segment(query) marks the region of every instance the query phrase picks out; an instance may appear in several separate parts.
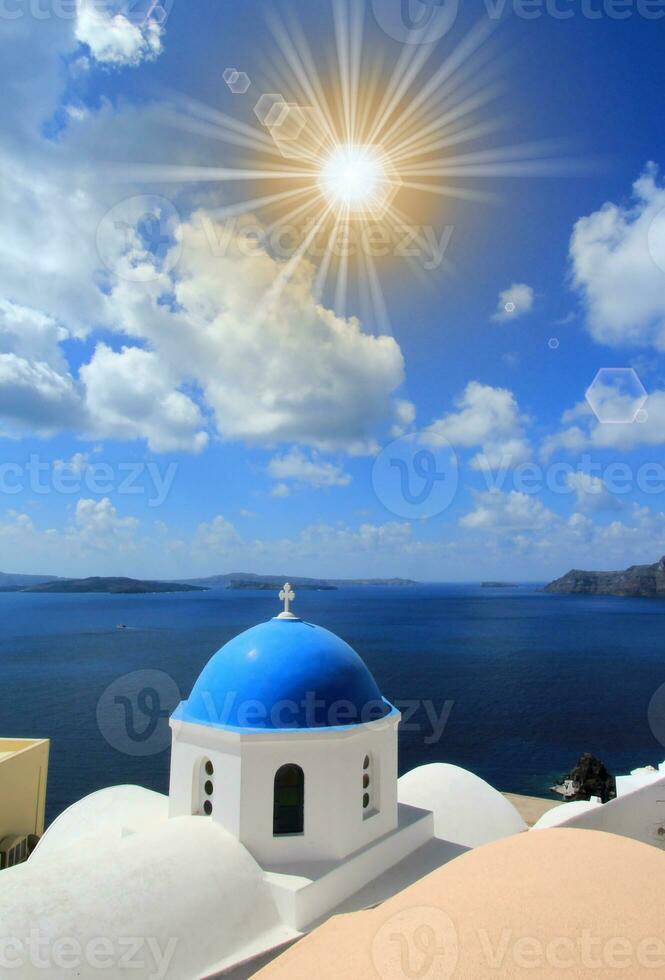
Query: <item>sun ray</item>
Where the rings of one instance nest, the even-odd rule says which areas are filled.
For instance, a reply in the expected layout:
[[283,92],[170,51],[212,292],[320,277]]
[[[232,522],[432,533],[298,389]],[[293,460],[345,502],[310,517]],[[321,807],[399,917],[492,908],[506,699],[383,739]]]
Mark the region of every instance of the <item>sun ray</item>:
[[[305,258],[314,265],[313,288],[321,302],[326,294],[337,312],[346,316],[352,291],[361,293],[371,309],[374,325],[387,330],[390,322],[380,276],[400,262],[422,281],[426,264],[410,255],[398,256],[395,243],[408,227],[414,247],[424,255],[435,228],[419,225],[414,213],[433,223],[468,202],[494,202],[497,196],[494,188],[481,190],[472,180],[548,176],[582,169],[579,160],[564,159],[562,144],[549,141],[492,146],[489,139],[507,123],[501,114],[487,109],[501,91],[492,20],[479,21],[442,57],[442,44],[403,45],[392,67],[387,64],[393,50],[372,36],[364,5],[355,0],[332,0],[333,57],[318,49],[315,57],[301,22],[291,13],[268,13],[273,43],[262,62],[267,81],[253,103],[237,103],[247,108],[247,120],[237,119],[192,98],[169,93],[162,118],[169,125],[225,145],[224,166],[153,163],[114,166],[108,170],[111,179],[184,185],[194,183],[223,186],[227,201],[207,211],[218,222],[252,214],[265,232],[261,245],[278,261],[278,273],[257,307],[259,316],[278,298]],[[442,257],[441,272],[452,272],[452,265]],[[374,251],[371,241],[386,242]]]

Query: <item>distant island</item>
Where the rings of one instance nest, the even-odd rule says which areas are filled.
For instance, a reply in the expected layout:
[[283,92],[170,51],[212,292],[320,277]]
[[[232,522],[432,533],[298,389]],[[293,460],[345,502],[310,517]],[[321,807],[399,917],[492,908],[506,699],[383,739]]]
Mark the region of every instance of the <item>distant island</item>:
[[145,594],[207,591],[203,587],[180,583],[153,581],[145,581],[122,577],[92,577],[84,579],[60,579],[32,585],[15,587],[11,591],[35,593],[82,593],[125,594]]
[[279,591],[287,580],[299,591],[331,591],[350,586],[413,586],[419,584],[412,580],[398,578],[336,579],[319,579],[286,575],[264,576],[253,573],[229,573],[182,581],[140,580],[124,577],[92,577],[77,579],[48,576],[11,574],[0,572],[0,592],[22,592],[58,594],[71,593],[138,594],[196,592],[218,589]]
[[38,575],[32,575],[12,574],[0,572],[0,591],[14,591],[34,585],[55,581],[56,576]]
[[605,572],[585,571],[573,569],[560,578],[547,585],[544,590],[549,593],[562,594],[601,595],[625,597],[665,598],[665,556],[659,562],[649,565],[634,565],[623,571]]
[[303,591],[329,591],[345,587],[362,586],[396,586],[401,587],[418,585],[414,580],[395,578],[382,579],[378,578],[356,579],[321,579],[283,575],[258,575],[254,573],[229,573],[185,580],[189,584],[212,589],[230,589],[279,590],[287,580],[294,588]]
[[481,583],[481,588],[514,588],[518,587],[518,583],[498,581],[486,581]]

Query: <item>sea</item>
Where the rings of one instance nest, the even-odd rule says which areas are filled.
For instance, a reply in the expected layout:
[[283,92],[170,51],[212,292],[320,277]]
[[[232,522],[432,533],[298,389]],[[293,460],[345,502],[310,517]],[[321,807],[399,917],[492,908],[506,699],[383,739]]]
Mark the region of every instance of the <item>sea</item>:
[[[572,768],[582,751],[593,752],[615,774],[665,760],[665,603],[658,600],[549,595],[533,584],[491,589],[473,585],[435,585],[351,587],[330,591],[299,591],[295,606],[298,614],[339,634],[357,650],[372,671],[384,696],[403,710],[404,724],[400,736],[400,772],[428,762],[448,762],[470,769],[502,791],[548,796],[550,787]],[[231,637],[280,611],[276,594],[260,590],[213,590],[205,592],[125,596],[0,593],[0,736],[50,738],[51,748],[47,798],[47,823],[80,797],[111,784],[133,783],[167,793],[170,743],[168,716],[180,699],[185,698],[207,660]]]

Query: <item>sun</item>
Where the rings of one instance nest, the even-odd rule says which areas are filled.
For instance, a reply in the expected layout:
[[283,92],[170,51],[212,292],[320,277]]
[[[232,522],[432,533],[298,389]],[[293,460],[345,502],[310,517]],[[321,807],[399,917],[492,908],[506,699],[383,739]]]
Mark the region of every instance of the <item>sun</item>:
[[324,197],[334,209],[347,215],[370,214],[377,216],[387,205],[393,189],[397,187],[398,182],[390,172],[389,162],[379,147],[348,144],[333,146],[331,151],[321,162],[318,180]]
[[454,268],[443,255],[432,255],[432,239],[443,240],[438,222],[447,220],[444,238],[457,203],[483,203],[496,197],[474,186],[479,179],[517,178],[567,172],[563,159],[552,159],[550,144],[488,145],[487,138],[499,128],[501,117],[487,109],[497,93],[491,20],[481,19],[457,44],[442,52],[437,44],[406,45],[392,65],[383,40],[367,30],[365,5],[355,0],[332,0],[335,55],[325,77],[318,68],[328,60],[319,43],[315,54],[301,25],[295,18],[271,14],[272,41],[265,63],[271,68],[266,79],[254,80],[247,94],[244,121],[189,98],[181,98],[168,119],[180,128],[225,144],[224,165],[212,166],[165,164],[130,165],[125,171],[132,180],[221,182],[225,199],[209,213],[232,234],[239,215],[260,221],[266,251],[277,256],[278,270],[260,308],[274,303],[287,282],[300,274],[305,262],[314,269],[313,291],[318,301],[329,302],[339,315],[348,314],[351,289],[364,317],[386,332],[390,326],[381,280],[397,281],[397,264],[407,267],[421,283],[430,269],[452,275]]

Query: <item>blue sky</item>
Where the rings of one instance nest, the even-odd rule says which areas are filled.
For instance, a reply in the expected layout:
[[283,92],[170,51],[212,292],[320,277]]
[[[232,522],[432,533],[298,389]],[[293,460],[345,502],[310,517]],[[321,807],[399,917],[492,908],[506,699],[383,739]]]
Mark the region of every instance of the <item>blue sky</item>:
[[[258,195],[250,183],[166,179],[137,165],[231,168],[253,156],[223,139],[220,113],[268,138],[253,110],[263,92],[283,91],[288,102],[304,98],[284,81],[266,13],[274,4],[174,0],[159,18],[148,4],[16,2],[1,12],[3,85],[8,110],[1,126],[3,226],[0,236],[0,565],[5,571],[179,577],[241,569],[327,576],[400,575],[432,580],[545,579],[575,567],[618,567],[665,554],[665,200],[662,107],[664,10],[654,3],[480,3],[456,13],[406,96],[407,103],[480,23],[495,27],[468,65],[465,86],[484,90],[486,72],[501,88],[469,121],[497,122],[497,129],[448,152],[465,154],[535,144],[550,162],[543,173],[453,174],[444,182],[491,201],[414,194],[418,222],[446,241],[445,260],[416,274],[400,256],[378,264],[386,316],[352,290],[342,305],[333,273],[321,295],[316,294],[317,259],[299,264],[265,320],[260,300],[287,261],[269,250],[246,256],[233,240],[226,255],[211,247],[221,207]],[[409,47],[383,28],[398,23],[398,0],[367,2],[361,55],[364,70],[381,57],[390,70]],[[304,31],[323,77],[336,51],[331,4],[294,2],[281,8]],[[222,79],[228,66],[249,74],[249,91],[233,94]],[[596,416],[584,394],[602,369],[595,408],[623,418],[609,423]],[[142,222],[156,208],[163,242],[156,251]],[[260,209],[248,208],[254,223],[270,224]]]

